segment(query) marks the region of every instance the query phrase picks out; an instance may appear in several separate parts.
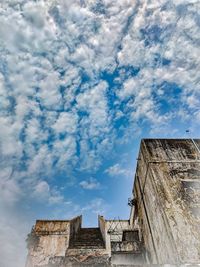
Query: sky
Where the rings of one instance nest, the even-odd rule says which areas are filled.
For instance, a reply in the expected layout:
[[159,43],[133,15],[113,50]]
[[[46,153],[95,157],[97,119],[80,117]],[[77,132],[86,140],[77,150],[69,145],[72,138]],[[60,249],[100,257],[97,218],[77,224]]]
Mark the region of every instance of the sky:
[[119,218],[128,219],[130,210],[126,202],[131,195],[138,152],[141,138],[170,138],[187,137],[186,130],[190,131],[190,137],[199,137],[200,115],[200,1],[196,0],[61,0],[0,0],[0,7],[0,229],[0,267],[24,267],[26,252],[25,239],[36,219],[69,219],[83,213],[83,226],[96,226],[98,213],[108,219]]

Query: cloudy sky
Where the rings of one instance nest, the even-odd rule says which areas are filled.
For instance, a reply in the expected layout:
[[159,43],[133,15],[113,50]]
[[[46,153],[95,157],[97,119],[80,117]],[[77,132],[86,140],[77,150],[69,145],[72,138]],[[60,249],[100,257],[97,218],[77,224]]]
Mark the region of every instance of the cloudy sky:
[[66,219],[80,214],[84,214],[84,225],[96,225],[98,213],[108,218],[128,218],[129,214],[127,199],[131,194],[134,172],[140,139],[144,137],[186,137],[185,131],[189,128],[191,136],[198,137],[200,122],[200,0],[194,0],[58,0],[0,0],[0,171],[0,267],[24,267],[24,260],[26,253],[24,239],[34,223],[35,219],[42,218]]

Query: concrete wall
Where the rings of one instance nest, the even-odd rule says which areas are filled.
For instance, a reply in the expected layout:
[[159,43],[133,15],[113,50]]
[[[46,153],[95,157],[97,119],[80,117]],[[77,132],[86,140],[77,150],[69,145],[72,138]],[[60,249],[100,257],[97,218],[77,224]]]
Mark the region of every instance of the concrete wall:
[[[133,223],[135,227],[140,229],[142,235],[149,260],[153,263],[158,263],[162,264],[169,263],[173,264],[186,263],[196,264],[200,262],[200,232],[199,230],[200,216],[198,216],[198,209],[200,206],[200,188],[199,184],[200,176],[200,155],[192,140],[164,140],[166,139],[156,140],[146,139],[141,142],[138,164],[137,167],[133,193],[137,200],[137,204],[134,210]],[[191,184],[195,184],[195,188],[191,188]],[[199,144],[198,139],[195,143]],[[193,212],[194,208],[197,213]]]
[[137,242],[128,241],[124,241],[122,242],[111,242],[111,251],[114,252],[131,252],[140,251],[139,243]]
[[57,260],[61,262],[64,258],[69,244],[70,237],[74,236],[81,226],[82,217],[79,216],[71,220],[62,220],[64,221],[58,220],[37,220],[35,225],[29,238],[31,239],[30,242],[28,254],[26,267],[43,266],[48,265],[52,259],[53,261]]
[[108,233],[108,227],[107,222],[104,218],[103,216],[98,216],[98,223],[103,239],[105,244],[106,252],[107,252],[110,257],[111,255],[111,250],[110,235]]
[[70,229],[70,221],[57,221],[37,220],[32,232],[32,236],[35,240],[29,248],[27,264],[27,267],[39,266],[43,266],[49,263],[50,258],[55,257],[64,257],[67,248],[69,243]]
[[105,243],[107,253],[111,256],[111,242],[121,242],[122,240],[123,229],[124,230],[130,230],[131,228],[129,220],[105,220],[103,216],[99,216],[98,218],[100,230],[101,230],[102,236]]
[[74,235],[75,237],[77,233],[80,229],[82,224],[82,215],[80,216],[78,216],[74,218],[71,220],[70,221],[70,238],[74,238]]
[[104,217],[99,215],[98,218],[98,226],[100,229],[102,236],[103,239],[104,241],[106,247],[106,234],[107,236],[106,230],[107,232],[106,226],[106,222],[104,218]]
[[[142,267],[147,265],[143,265],[143,263],[141,259],[141,256],[136,254],[128,253],[123,253],[125,254],[119,253],[114,253],[112,256],[112,262],[111,266],[114,267],[129,267],[127,266],[134,267]],[[160,265],[159,267],[161,267]],[[170,267],[172,267],[171,265]]]
[[114,242],[114,241],[118,242],[123,240],[122,239],[123,230],[131,230],[131,226],[130,225],[129,220],[106,220],[106,224],[107,232],[110,236],[110,240]]

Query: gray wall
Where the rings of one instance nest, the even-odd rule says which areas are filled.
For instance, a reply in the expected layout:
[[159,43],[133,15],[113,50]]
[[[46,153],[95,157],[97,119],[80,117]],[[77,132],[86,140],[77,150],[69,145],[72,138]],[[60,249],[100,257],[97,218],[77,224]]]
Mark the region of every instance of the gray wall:
[[32,233],[35,239],[35,246],[34,242],[29,248],[26,267],[43,266],[48,265],[49,261],[54,258],[60,259],[64,258],[67,249],[69,245],[70,236],[73,236],[77,232],[81,225],[81,215],[71,220],[61,221],[63,220],[37,220]]
[[[200,217],[193,212],[194,206],[198,211],[200,196],[200,186],[198,186],[200,178],[200,156],[198,151],[191,140],[144,139],[141,144],[138,163],[137,167],[133,193],[137,200],[137,205],[134,209],[133,223],[135,227],[140,229],[147,252],[148,258],[154,263],[158,263],[162,264],[169,263],[190,263],[194,264],[200,262],[200,233],[199,229]],[[188,186],[188,181],[193,181],[189,185],[194,187],[194,183],[196,188],[187,188]]]

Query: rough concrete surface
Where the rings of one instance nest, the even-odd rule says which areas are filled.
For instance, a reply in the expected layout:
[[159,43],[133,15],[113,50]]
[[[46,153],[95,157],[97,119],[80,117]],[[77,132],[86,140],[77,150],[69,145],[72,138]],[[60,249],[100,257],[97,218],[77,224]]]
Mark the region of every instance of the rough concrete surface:
[[141,144],[133,191],[134,196],[137,200],[137,204],[134,208],[134,215],[133,222],[140,231],[149,260],[155,263],[174,263],[187,263],[196,264],[200,262],[200,230],[199,226],[200,188],[200,154],[196,145],[200,144],[198,140],[182,139],[177,140],[169,139],[144,139]]

